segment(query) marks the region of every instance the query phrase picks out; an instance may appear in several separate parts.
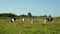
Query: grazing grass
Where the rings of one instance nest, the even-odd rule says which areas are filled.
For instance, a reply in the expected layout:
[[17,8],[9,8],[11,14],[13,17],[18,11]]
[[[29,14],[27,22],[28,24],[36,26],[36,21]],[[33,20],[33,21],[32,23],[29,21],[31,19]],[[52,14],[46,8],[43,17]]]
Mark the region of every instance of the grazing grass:
[[[0,34],[60,34],[60,18],[54,18],[54,19],[51,23],[47,22],[46,24],[42,23],[45,22],[43,20],[45,19],[41,18],[25,18],[25,21],[23,23],[22,18],[17,19],[15,24],[10,22],[10,19],[9,18],[3,19],[0,18]],[[36,19],[38,21],[36,23],[32,24],[31,25],[31,21],[32,19]]]

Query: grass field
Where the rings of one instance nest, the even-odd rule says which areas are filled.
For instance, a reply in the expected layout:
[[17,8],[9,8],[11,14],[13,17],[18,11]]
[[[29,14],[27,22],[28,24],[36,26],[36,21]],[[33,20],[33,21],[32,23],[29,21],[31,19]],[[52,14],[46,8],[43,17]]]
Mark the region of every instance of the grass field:
[[47,24],[43,25],[43,20],[45,19],[41,18],[35,18],[37,21],[36,23],[32,24],[31,25],[31,20],[34,19],[34,18],[24,18],[26,19],[23,23],[22,18],[17,19],[15,24],[10,22],[10,19],[8,18],[4,19],[0,19],[0,34],[60,34],[60,18],[54,18],[54,20],[50,23],[45,23]]

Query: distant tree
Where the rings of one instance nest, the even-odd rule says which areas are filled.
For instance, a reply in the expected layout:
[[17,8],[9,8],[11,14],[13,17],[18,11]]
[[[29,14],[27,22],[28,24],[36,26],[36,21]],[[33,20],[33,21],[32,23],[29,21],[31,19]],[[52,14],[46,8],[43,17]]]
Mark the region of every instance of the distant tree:
[[28,17],[32,17],[32,16],[31,12],[28,12]]
[[51,15],[48,16],[51,17]]
[[20,15],[20,17],[24,17],[23,18],[28,16],[26,15]]
[[47,17],[47,15],[44,15],[44,17]]
[[10,13],[6,15],[8,16],[6,17],[16,17],[17,15]]
[[17,15],[10,13],[2,13],[1,12],[0,17],[13,17],[17,16]]

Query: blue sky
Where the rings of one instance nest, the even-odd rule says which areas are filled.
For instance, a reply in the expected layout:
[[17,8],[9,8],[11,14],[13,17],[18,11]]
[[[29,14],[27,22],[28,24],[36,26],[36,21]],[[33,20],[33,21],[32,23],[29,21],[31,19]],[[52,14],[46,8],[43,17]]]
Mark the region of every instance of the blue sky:
[[13,13],[18,15],[25,14],[27,15],[28,11],[29,12],[33,13],[31,14],[36,16],[45,15],[49,15],[56,16],[60,16],[60,0],[0,0],[0,13]]

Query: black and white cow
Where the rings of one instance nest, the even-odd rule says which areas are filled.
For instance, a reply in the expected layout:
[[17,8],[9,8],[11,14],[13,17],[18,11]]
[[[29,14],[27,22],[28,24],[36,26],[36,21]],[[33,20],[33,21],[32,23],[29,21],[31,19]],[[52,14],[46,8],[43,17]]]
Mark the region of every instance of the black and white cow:
[[16,21],[16,17],[12,17],[11,20],[12,23],[15,23]]
[[34,18],[31,22],[32,25],[34,23],[38,21],[35,19]]
[[46,17],[44,21],[44,24],[47,22],[51,23],[50,22],[54,19],[50,16],[48,17]]
[[49,22],[50,22],[54,19],[51,17],[49,17],[45,19]]

